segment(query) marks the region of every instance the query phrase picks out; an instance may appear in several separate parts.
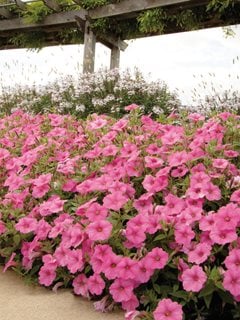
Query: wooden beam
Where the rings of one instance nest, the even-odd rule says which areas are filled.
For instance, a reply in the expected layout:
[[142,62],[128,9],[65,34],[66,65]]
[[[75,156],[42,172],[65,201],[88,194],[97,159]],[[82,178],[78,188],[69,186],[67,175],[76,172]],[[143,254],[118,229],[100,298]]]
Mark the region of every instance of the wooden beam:
[[[228,21],[219,20],[219,21],[214,20],[210,20],[208,21],[202,22],[199,26],[199,30],[202,29],[219,27],[235,25],[240,22],[240,20],[238,21],[234,21],[230,25]],[[21,48],[17,46],[9,43],[9,38],[14,34],[11,32],[7,33],[0,34],[0,50],[11,49],[18,49]],[[62,42],[56,41],[56,36],[52,35],[54,40],[48,40],[43,44],[46,46],[56,45],[63,44]],[[169,28],[171,29],[166,29],[166,30],[165,34],[180,33],[178,32],[183,33],[182,32],[181,28]],[[141,35],[139,35],[134,38],[136,39],[146,37],[150,37],[160,35],[157,33],[153,34]],[[64,42],[64,46],[65,45],[67,44],[71,44],[73,43],[66,41],[68,42]],[[58,29],[59,32],[62,29]],[[50,32],[50,29],[47,30]]]
[[21,32],[27,30],[31,30],[52,26],[60,26],[58,27],[65,26],[76,25],[75,16],[76,14],[84,19],[86,15],[87,11],[82,9],[83,10],[71,11],[67,11],[59,13],[55,13],[47,16],[42,22],[36,23],[26,24],[22,18],[11,19],[9,20],[0,20],[0,32],[5,31],[19,31]]
[[[135,12],[161,7],[179,4],[179,5],[193,2],[195,1],[189,0],[124,0],[119,3],[113,4],[112,4],[89,10],[89,14],[90,18],[94,19],[107,17],[111,17],[119,15],[126,14],[130,12]],[[209,1],[204,1],[207,2]]]
[[97,36],[98,41],[101,42],[109,48],[111,49],[117,47],[119,50],[124,51],[128,46],[128,44],[124,41],[120,40],[122,39],[116,39],[118,38],[109,35],[105,36],[106,35],[99,35],[101,36]]
[[115,47],[111,49],[111,54],[110,69],[112,69],[119,68],[120,64],[120,52],[119,48]]
[[[120,39],[117,38],[113,36],[107,35],[98,35],[97,37],[97,41],[101,42],[105,45],[111,49],[114,47],[116,47],[123,51],[128,47],[128,44]],[[85,26],[86,20],[81,18],[76,15],[75,18],[78,26],[80,30],[84,33],[85,31]]]
[[61,9],[58,3],[54,0],[43,0],[44,4],[49,8],[56,12],[60,11]]
[[22,10],[25,10],[27,5],[26,6],[26,2],[25,4],[22,0],[15,0],[16,5]]
[[13,15],[12,14],[10,11],[3,7],[0,7],[0,16],[1,16],[8,19],[12,18]]
[[80,31],[84,33],[85,31],[85,25],[87,18],[87,16],[84,17],[84,19],[77,15],[75,15],[75,19],[78,27]]
[[83,73],[93,73],[94,71],[95,56],[96,38],[92,30],[91,30],[89,21],[86,21],[85,25],[84,42],[84,48],[83,67]]

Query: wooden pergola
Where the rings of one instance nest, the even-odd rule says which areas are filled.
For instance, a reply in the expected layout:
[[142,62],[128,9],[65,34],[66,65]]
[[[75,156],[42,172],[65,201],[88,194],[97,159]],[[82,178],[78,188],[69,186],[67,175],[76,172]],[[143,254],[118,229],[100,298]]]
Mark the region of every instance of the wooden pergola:
[[[120,51],[124,51],[127,47],[126,39],[122,39],[114,35],[95,35],[90,26],[90,22],[100,18],[110,18],[114,17],[118,22],[128,21],[137,17],[143,11],[156,8],[167,8],[169,13],[175,13],[181,10],[199,8],[207,5],[210,2],[206,0],[123,0],[117,3],[107,5],[89,10],[82,9],[76,10],[61,11],[60,7],[57,0],[43,0],[44,5],[51,9],[52,13],[47,16],[40,23],[35,23],[27,24],[24,19],[13,14],[10,9],[13,5],[18,7],[22,11],[26,10],[26,2],[34,2],[42,0],[28,0],[24,2],[21,0],[12,0],[12,2],[5,4],[0,4],[0,41],[1,39],[0,50],[6,49],[17,48],[20,47],[8,42],[9,38],[18,33],[27,33],[35,31],[40,31],[46,34],[46,46],[61,44],[54,36],[56,32],[70,28],[79,28],[84,35],[84,51],[83,72],[94,72],[95,51],[96,41],[99,41],[111,49],[111,57],[110,68],[114,68],[119,67],[120,55]],[[231,25],[240,23],[240,8],[238,7],[239,14],[230,19],[212,19],[207,18],[199,24],[199,29]],[[174,26],[169,26],[163,34],[174,33],[183,31],[180,27]],[[160,34],[156,33],[141,34],[135,36],[137,37],[146,37]],[[80,4],[79,0],[73,0],[76,4]],[[235,2],[239,5],[239,0]]]

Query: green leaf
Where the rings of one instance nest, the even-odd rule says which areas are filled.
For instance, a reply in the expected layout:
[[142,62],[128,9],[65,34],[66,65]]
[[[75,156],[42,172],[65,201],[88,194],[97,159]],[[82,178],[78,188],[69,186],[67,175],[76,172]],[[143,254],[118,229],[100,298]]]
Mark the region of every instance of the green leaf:
[[224,303],[234,304],[234,301],[232,295],[230,293],[226,291],[218,290],[217,292],[218,294],[222,299]]
[[159,294],[161,294],[162,290],[161,291],[161,286],[155,283],[153,285],[154,290]]
[[217,267],[213,267],[213,270],[212,268],[211,272],[209,276],[209,279],[213,280],[215,282],[220,278],[220,274],[218,269]]
[[21,240],[21,236],[19,234],[15,234],[13,238],[13,241],[16,246],[18,246],[20,244]]
[[165,239],[167,236],[168,235],[163,234],[159,234],[159,235],[155,237],[153,241],[157,241]]
[[209,280],[205,286],[200,292],[198,296],[199,298],[201,297],[205,297],[212,294],[214,292],[216,288],[214,282],[211,280]]
[[209,310],[210,306],[212,300],[212,296],[214,295],[211,294],[209,295],[203,297],[203,298],[207,308],[208,308]]
[[187,301],[189,297],[187,292],[182,290],[180,291],[178,291],[170,293],[171,296],[172,294],[172,296],[177,298],[181,298],[186,301]]

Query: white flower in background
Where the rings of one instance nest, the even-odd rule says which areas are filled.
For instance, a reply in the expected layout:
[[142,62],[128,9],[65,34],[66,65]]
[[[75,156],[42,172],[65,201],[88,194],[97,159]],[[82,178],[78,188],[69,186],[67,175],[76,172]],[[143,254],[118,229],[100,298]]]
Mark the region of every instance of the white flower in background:
[[82,103],[81,105],[78,105],[74,108],[76,108],[76,111],[83,112],[84,112],[86,108],[85,107]]
[[15,113],[14,112],[20,109],[16,107],[11,109],[11,113]]
[[159,106],[155,106],[152,108],[152,112],[158,115],[162,113],[163,113],[163,111]]

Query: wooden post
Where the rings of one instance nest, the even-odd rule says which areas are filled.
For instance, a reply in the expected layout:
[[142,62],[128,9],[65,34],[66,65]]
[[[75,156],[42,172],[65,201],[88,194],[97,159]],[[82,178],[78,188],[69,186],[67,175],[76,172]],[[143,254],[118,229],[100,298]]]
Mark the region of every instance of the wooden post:
[[96,41],[96,37],[90,28],[90,25],[88,21],[87,20],[85,24],[84,43],[84,48],[83,67],[83,73],[93,73],[94,71],[95,53]]
[[120,64],[120,49],[117,47],[113,47],[111,50],[111,56],[110,69],[112,69],[119,68]]

